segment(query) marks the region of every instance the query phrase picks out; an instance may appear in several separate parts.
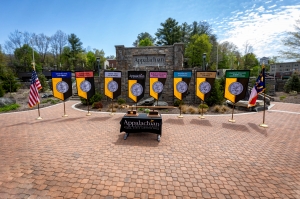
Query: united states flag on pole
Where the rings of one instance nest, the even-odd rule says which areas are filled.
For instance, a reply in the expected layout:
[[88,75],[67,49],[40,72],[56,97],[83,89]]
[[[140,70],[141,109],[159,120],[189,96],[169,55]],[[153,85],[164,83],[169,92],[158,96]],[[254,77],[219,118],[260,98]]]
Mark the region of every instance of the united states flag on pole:
[[42,89],[42,87],[39,80],[35,70],[33,70],[31,80],[30,91],[29,96],[29,100],[28,104],[30,108],[33,107],[40,102],[38,90]]

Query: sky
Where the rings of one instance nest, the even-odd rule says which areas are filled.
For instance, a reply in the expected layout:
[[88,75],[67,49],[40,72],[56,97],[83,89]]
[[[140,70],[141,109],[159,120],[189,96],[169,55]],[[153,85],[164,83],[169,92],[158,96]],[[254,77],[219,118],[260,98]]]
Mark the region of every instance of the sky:
[[184,22],[191,24],[195,21],[206,21],[210,24],[219,43],[226,41],[234,43],[242,54],[244,53],[244,45],[247,43],[253,46],[253,51],[258,58],[265,57],[279,56],[278,51],[284,48],[282,41],[288,31],[295,31],[294,26],[297,19],[300,19],[300,0],[294,0],[187,0],[70,0],[0,0],[0,44],[4,45],[5,41],[8,41],[8,36],[15,31],[26,32],[38,34],[43,33],[48,36],[54,35],[56,31],[60,30],[67,34],[74,33],[81,41],[85,49],[103,49],[105,56],[115,55],[115,45],[122,45],[128,47],[132,47],[133,42],[137,39],[138,34],[145,32],[149,32],[154,38],[156,32],[167,19],[171,17],[177,21],[180,26]]

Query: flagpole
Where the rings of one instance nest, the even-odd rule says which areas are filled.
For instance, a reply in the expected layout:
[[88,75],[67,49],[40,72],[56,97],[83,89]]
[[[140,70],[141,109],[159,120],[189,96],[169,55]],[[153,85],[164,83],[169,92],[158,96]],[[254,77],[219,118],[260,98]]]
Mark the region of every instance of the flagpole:
[[[34,53],[34,49],[32,44],[32,51],[33,63],[32,61],[33,67],[34,72],[35,70],[35,66]],[[38,118],[35,119],[39,120],[43,119],[42,118],[40,115],[39,102],[38,104]]]
[[65,104],[65,100],[64,102],[64,115],[61,117],[68,117],[67,113],[66,115]]
[[266,107],[265,96],[265,90],[264,92],[264,104],[263,117],[263,123],[258,126],[266,128],[269,126],[266,124],[265,123],[265,111]]
[[233,117],[235,105],[235,103],[233,103],[232,114],[232,118],[227,121],[234,123],[235,123],[235,119],[234,121]]
[[266,128],[269,126],[266,124],[265,123],[265,112],[266,108],[265,93],[265,81],[266,83],[265,78],[265,70],[264,63],[263,61],[263,66],[262,70],[263,74],[261,75],[263,75],[264,89],[263,87],[264,91],[263,89],[264,97],[264,103],[263,118],[263,123],[258,126]]

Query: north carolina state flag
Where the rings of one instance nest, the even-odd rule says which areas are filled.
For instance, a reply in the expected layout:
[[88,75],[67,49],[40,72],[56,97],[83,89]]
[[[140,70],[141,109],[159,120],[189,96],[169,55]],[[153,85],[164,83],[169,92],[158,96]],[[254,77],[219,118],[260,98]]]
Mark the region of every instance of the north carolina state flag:
[[72,75],[71,71],[51,71],[52,81],[52,86],[53,96],[59,99],[64,101],[65,100],[72,96],[72,83],[71,79]]
[[76,83],[78,94],[78,96],[82,97],[88,100],[95,94],[95,89],[94,80],[93,71],[78,71],[76,72],[75,73]]

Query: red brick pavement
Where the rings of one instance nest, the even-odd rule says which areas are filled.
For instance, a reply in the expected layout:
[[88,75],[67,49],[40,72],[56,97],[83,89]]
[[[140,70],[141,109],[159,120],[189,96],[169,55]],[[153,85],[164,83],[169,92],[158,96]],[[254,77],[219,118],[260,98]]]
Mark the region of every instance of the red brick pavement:
[[[228,123],[232,115],[214,116],[206,116],[206,120],[202,120],[196,115],[185,115],[181,120],[175,115],[163,115],[163,135],[160,143],[156,141],[156,135],[147,133],[133,134],[126,140],[122,140],[124,133],[119,132],[122,115],[118,114],[111,116],[107,113],[94,113],[90,116],[86,116],[86,112],[76,110],[70,107],[75,101],[66,102],[66,110],[69,117],[61,117],[63,110],[62,104],[40,110],[43,120],[34,120],[37,116],[37,110],[0,115],[0,198],[137,198],[300,198],[300,122],[299,105],[276,103],[272,110],[266,112],[266,123],[270,127],[264,128],[258,126],[262,121],[263,112],[233,116],[237,123]],[[289,111],[293,113],[278,111]]]

